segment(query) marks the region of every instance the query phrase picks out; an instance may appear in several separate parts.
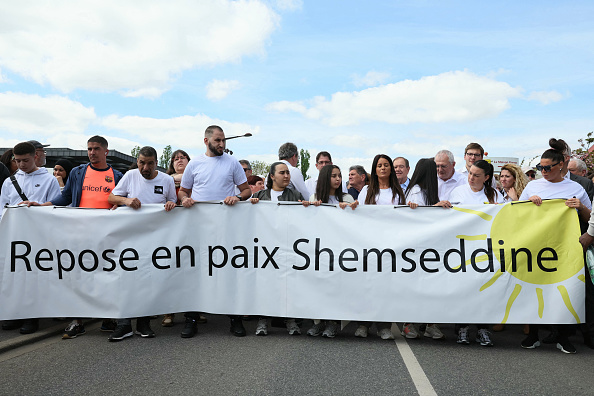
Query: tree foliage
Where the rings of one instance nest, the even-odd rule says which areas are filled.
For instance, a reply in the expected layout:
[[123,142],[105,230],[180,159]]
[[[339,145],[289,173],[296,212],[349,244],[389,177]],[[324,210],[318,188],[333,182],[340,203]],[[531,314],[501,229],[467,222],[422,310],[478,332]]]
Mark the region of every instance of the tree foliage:
[[578,141],[581,147],[572,151],[572,154],[574,157],[582,159],[587,165],[588,175],[592,175],[594,172],[594,152],[590,152],[589,149],[594,142],[594,131],[590,131],[585,139],[579,139]]
[[271,165],[263,161],[255,160],[254,161],[250,161],[250,164],[252,168],[252,173],[253,175],[257,175],[265,177],[268,175],[269,171]]
[[307,176],[307,172],[310,166],[310,154],[308,150],[300,149],[300,157],[299,161],[298,166],[300,169],[304,180],[308,180],[309,176]]
[[171,145],[168,145],[164,147],[164,148],[161,156],[160,156],[158,165],[162,168],[167,169],[169,165],[171,159],[172,151]]
[[131,156],[135,158],[138,158],[139,152],[141,148],[141,147],[137,145],[131,151]]

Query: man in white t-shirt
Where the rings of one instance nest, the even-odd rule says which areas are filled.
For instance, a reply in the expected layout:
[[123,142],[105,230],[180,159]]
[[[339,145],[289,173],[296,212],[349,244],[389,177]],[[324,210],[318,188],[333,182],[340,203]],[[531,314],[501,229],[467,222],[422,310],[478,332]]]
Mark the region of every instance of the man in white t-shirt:
[[[152,147],[146,146],[140,149],[137,161],[138,168],[128,171],[109,195],[108,202],[113,205],[125,205],[134,209],[140,209],[142,204],[165,204],[165,211],[171,211],[176,205],[177,197],[175,193],[175,185],[172,177],[157,170],[157,151]],[[109,341],[120,341],[133,335],[130,317],[124,319],[118,319],[116,328],[110,336]],[[137,334],[144,338],[152,338],[156,335],[150,326],[150,317],[137,318]]]
[[454,155],[448,150],[441,150],[435,155],[434,159],[437,168],[438,182],[438,192],[439,200],[442,201],[448,200],[452,191],[457,187],[463,184],[467,183],[467,176],[465,176],[455,170],[455,164]]
[[[223,200],[225,204],[231,206],[238,202],[247,200],[251,195],[251,190],[248,184],[244,169],[237,160],[225,152],[225,134],[221,127],[213,125],[207,128],[204,135],[204,143],[206,147],[206,153],[193,158],[186,167],[183,174],[178,197],[184,207],[189,208],[199,201]],[[191,338],[196,334],[197,324],[199,317],[199,312],[187,312],[185,326],[181,334],[181,338]],[[231,316],[231,326],[230,330],[234,336],[245,336],[246,332],[240,316]],[[241,193],[235,195],[235,185]]]
[[299,168],[296,168],[299,160],[299,152],[297,147],[294,143],[287,142],[280,146],[278,153],[279,160],[287,165],[289,169],[291,177],[291,181],[288,187],[300,192],[306,200],[310,196],[309,191],[304,181],[303,176]]

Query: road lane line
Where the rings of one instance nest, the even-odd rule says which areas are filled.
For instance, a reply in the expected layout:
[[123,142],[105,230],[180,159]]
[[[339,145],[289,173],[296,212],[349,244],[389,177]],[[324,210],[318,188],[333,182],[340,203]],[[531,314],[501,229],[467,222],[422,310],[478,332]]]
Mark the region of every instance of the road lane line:
[[419,395],[420,396],[438,396],[431,384],[411,349],[405,338],[401,336],[399,327],[394,323],[392,326],[392,332],[395,337],[394,341],[403,360],[411,377]]

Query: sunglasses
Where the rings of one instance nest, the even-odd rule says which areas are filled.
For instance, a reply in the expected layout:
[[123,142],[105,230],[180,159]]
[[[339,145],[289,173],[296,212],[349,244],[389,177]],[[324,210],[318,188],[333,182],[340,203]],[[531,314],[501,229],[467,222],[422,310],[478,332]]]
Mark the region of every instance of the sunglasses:
[[538,164],[536,165],[536,169],[541,172],[543,171],[550,172],[552,167],[559,164],[561,162],[557,162],[557,163],[550,165],[543,166],[540,164]]

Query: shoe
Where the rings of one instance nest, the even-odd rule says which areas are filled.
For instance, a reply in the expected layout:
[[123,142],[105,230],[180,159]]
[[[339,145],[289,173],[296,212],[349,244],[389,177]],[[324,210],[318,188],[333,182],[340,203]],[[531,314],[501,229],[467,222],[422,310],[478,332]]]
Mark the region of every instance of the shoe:
[[231,318],[230,323],[230,331],[233,335],[238,337],[242,337],[246,335],[246,331],[240,318]]
[[469,345],[470,341],[468,336],[468,332],[469,328],[467,327],[460,327],[458,331],[458,335],[457,342],[458,344]]
[[420,337],[417,331],[412,323],[405,323],[401,332],[401,335],[408,339],[415,339],[420,338]]
[[317,323],[314,323],[312,327],[307,331],[307,335],[310,336],[318,336],[322,335],[326,325],[324,321],[321,321]]
[[481,344],[479,345],[484,346],[491,347],[494,345],[493,344],[490,338],[490,332],[486,329],[478,329],[476,338],[476,342]]
[[2,330],[15,330],[21,328],[23,324],[23,320],[6,320],[8,321],[4,321],[2,325]]
[[288,331],[289,335],[300,335],[301,333],[301,331],[299,327],[295,321],[295,319],[288,319],[286,322],[286,327]]
[[136,334],[144,338],[154,338],[155,334],[153,330],[151,329],[150,324],[150,319],[148,318],[139,319],[141,318],[137,319],[137,326],[135,334]]
[[116,329],[117,325],[117,323],[115,320],[111,319],[107,319],[103,320],[100,330],[102,332],[112,332]]
[[355,337],[363,338],[367,338],[368,334],[368,327],[364,325],[359,325],[355,332]]
[[130,325],[117,325],[115,329],[109,337],[108,340],[111,342],[117,342],[129,337],[132,337],[133,333],[132,326]]
[[524,339],[521,343],[521,347],[527,349],[535,349],[535,348],[540,346],[541,344],[538,338],[538,336],[534,335],[530,335]]
[[174,314],[165,314],[161,324],[162,324],[163,327],[172,327],[174,324]]
[[22,327],[20,329],[20,334],[30,334],[34,333],[38,330],[39,326],[39,319],[35,318],[36,319],[28,319],[24,320]]
[[573,354],[577,353],[575,347],[571,344],[567,338],[563,339],[559,339],[559,341],[557,344],[557,348],[563,352],[564,353],[569,354]]
[[188,317],[186,317],[185,324],[184,328],[181,333],[181,338],[192,338],[197,332],[197,324],[195,319]]
[[386,340],[393,340],[394,338],[394,337],[390,329],[388,328],[383,328],[377,332],[377,334],[381,339]]
[[322,334],[323,337],[330,338],[334,338],[337,334],[339,330],[337,321],[328,321],[326,325],[326,327]]
[[78,337],[76,336],[84,335],[86,332],[83,324],[81,322],[80,324],[75,320],[70,323],[65,330],[64,335],[63,333],[62,339],[72,339]]
[[501,324],[494,324],[492,327],[493,332],[500,332],[504,330],[505,326],[506,325],[499,323]]
[[441,331],[437,324],[430,324],[432,325],[427,325],[424,333],[424,337],[432,338],[432,339],[436,340],[440,340],[445,339],[445,336]]
[[268,319],[266,318],[262,318],[258,320],[258,321],[255,333],[255,335],[260,336],[264,336],[268,335]]
[[198,324],[203,324],[207,323],[207,318],[201,313],[200,312],[198,319],[196,320]]
[[556,330],[552,330],[543,340],[542,342],[546,344],[553,344],[558,343],[559,337],[558,331]]

